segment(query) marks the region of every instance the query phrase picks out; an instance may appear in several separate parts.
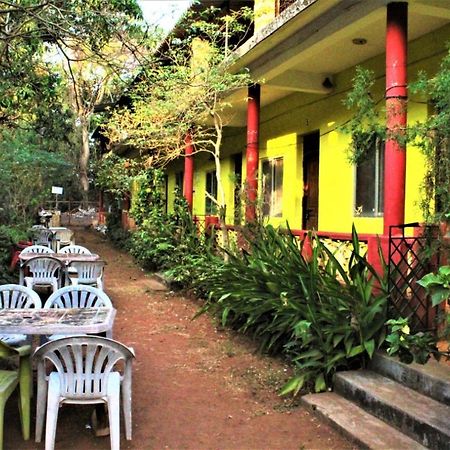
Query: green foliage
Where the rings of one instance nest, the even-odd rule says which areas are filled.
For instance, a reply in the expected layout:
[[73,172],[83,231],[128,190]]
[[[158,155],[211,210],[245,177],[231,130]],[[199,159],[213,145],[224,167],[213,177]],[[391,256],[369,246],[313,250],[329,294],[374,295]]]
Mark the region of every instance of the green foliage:
[[[202,276],[204,267],[212,257],[210,250],[210,243],[205,236],[200,236],[190,214],[185,199],[176,193],[176,197],[173,213],[166,213],[160,196],[162,191],[155,189],[148,189],[149,184],[155,187],[155,183],[163,175],[158,171],[154,171],[154,178],[146,174],[145,179],[151,183],[140,183],[141,192],[133,209],[137,215],[140,225],[137,230],[133,232],[131,243],[131,253],[144,268],[154,271],[162,270],[171,281],[177,283],[179,287],[191,287],[193,280]],[[140,198],[149,205],[146,215],[142,209]]]
[[141,169],[138,161],[134,159],[124,159],[111,152],[105,155],[94,164],[95,180],[96,186],[101,190],[109,194],[114,198],[121,200],[125,198],[130,192],[133,181]]
[[119,35],[123,38],[124,30],[137,28],[136,22],[141,16],[140,9],[134,0],[118,0],[106,2],[95,0],[73,0],[64,2],[53,0],[42,2],[35,0],[16,0],[9,2],[3,2],[0,14],[0,29],[3,37],[0,43],[0,69],[2,73],[0,84],[0,115],[1,123],[16,126],[36,122],[36,131],[42,124],[41,131],[48,137],[52,137],[52,129],[60,127],[67,109],[62,106],[67,99],[63,99],[58,91],[61,80],[51,63],[45,61],[44,55],[51,45],[61,48],[72,48],[83,47],[91,54],[101,54],[112,38]]
[[436,339],[434,335],[430,333],[419,332],[414,335],[410,334],[410,328],[408,324],[408,319],[403,318],[387,320],[386,324],[389,330],[386,336],[386,341],[388,345],[387,351],[390,356],[398,356],[401,361],[408,364],[415,362],[421,364],[425,364],[429,359],[431,355],[438,357],[439,353],[436,344]]
[[160,169],[151,168],[141,171],[133,180],[134,189],[133,202],[130,213],[138,226],[142,225],[146,219],[153,215],[160,215],[166,210],[165,185],[165,173]]
[[352,118],[340,129],[352,136],[352,141],[349,151],[349,160],[353,163],[357,163],[363,160],[367,149],[373,144],[373,139],[383,140],[387,138],[395,139],[402,145],[412,145],[420,148],[426,160],[424,179],[422,185],[422,198],[420,203],[426,222],[448,221],[450,206],[450,87],[450,44],[449,52],[442,60],[438,72],[430,77],[424,72],[419,73],[417,80],[409,85],[410,94],[417,94],[426,98],[433,111],[428,114],[427,118],[415,123],[409,122],[406,128],[401,127],[395,130],[390,130],[388,135],[385,126],[386,111],[378,107],[378,102],[373,99],[371,92],[375,82],[374,72],[357,66],[352,88],[344,101],[345,106],[353,112]]
[[368,150],[373,144],[373,139],[384,139],[386,134],[383,117],[384,117],[384,112],[378,108],[376,103],[371,94],[371,90],[375,82],[375,76],[373,71],[357,66],[355,75],[352,80],[353,88],[347,95],[343,103],[349,109],[354,113],[350,120],[341,129],[352,137],[351,147],[348,150],[348,155],[349,161],[353,164],[357,164],[364,160]]
[[113,201],[111,205],[111,210],[106,219],[106,235],[112,244],[120,249],[129,250],[131,237],[130,232],[122,228],[121,209],[120,209],[117,201]]
[[12,254],[11,251],[15,244],[21,240],[25,240],[27,237],[26,232],[18,228],[0,225],[0,284],[4,284],[17,282],[17,276],[10,273],[9,268]]
[[450,266],[440,266],[436,274],[432,273],[426,274],[421,280],[417,281],[418,284],[424,287],[431,296],[433,306],[436,306],[441,303],[445,301],[450,299]]
[[18,131],[4,131],[0,136],[2,143],[2,150],[0,154],[0,195],[2,199],[2,206],[0,210],[0,223],[17,225],[29,222],[33,219],[39,205],[46,200],[50,200],[51,188],[54,184],[65,187],[69,186],[73,178],[73,167],[67,160],[66,155],[56,152],[49,152],[46,147],[46,142],[42,140],[32,132]]
[[409,87],[411,93],[418,93],[424,95],[433,109],[425,121],[412,124],[408,127],[408,141],[419,147],[425,156],[427,161],[426,172],[422,188],[423,194],[421,205],[427,221],[448,221],[450,206],[450,143],[449,139],[450,133],[450,44],[448,44],[448,53],[442,60],[438,72],[430,78],[423,72],[419,73],[418,80]]
[[214,155],[217,164],[220,160],[219,156],[223,125],[222,114],[230,105],[223,99],[235,89],[246,87],[250,81],[248,70],[237,73],[228,70],[233,62],[232,50],[239,44],[239,36],[249,27],[249,8],[244,8],[224,16],[220,16],[221,9],[209,8],[205,11],[187,14],[177,33],[168,36],[160,50],[152,61],[144,67],[139,81],[130,92],[133,104],[132,108],[125,107],[114,111],[104,130],[111,143],[133,145],[142,153],[149,155],[150,164],[160,166],[184,154],[186,134],[189,134],[196,152],[208,152]]
[[282,233],[268,226],[261,228],[256,236],[253,231],[247,243],[249,251],[242,254],[229,254],[229,262],[216,265],[204,275],[208,281],[209,301],[204,310],[210,310],[219,315],[223,324],[228,324],[240,331],[251,334],[257,338],[263,351],[282,353],[295,365],[298,375],[285,386],[282,393],[297,392],[306,384],[313,385],[314,390],[321,391],[330,385],[332,376],[336,370],[363,365],[366,359],[371,357],[384,340],[383,332],[386,308],[386,296],[384,283],[359,251],[359,243],[355,230],[353,236],[353,251],[347,271],[321,242],[315,238],[311,257],[306,257],[307,251],[290,232]]

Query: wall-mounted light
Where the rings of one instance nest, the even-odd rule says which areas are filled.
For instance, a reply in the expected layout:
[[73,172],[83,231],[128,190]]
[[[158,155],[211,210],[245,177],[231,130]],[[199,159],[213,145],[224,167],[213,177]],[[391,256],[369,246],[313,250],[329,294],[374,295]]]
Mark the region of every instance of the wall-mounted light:
[[329,77],[326,77],[324,81],[322,82],[322,86],[327,89],[332,89],[334,86],[332,82]]
[[355,38],[351,40],[354,45],[363,45],[367,44],[367,39],[363,38]]

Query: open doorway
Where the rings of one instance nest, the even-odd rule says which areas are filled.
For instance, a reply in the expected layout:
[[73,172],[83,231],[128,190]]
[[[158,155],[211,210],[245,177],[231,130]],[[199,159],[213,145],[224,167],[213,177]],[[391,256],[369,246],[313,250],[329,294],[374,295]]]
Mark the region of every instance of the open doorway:
[[317,131],[303,136],[303,187],[302,210],[302,229],[309,230],[313,229],[318,230],[319,184],[319,156],[320,136],[319,131]]

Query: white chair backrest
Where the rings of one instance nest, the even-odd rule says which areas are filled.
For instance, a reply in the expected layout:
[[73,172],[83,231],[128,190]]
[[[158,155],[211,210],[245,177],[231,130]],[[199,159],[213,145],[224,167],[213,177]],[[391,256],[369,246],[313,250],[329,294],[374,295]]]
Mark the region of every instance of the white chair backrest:
[[78,285],[76,286],[67,286],[57,290],[48,298],[44,305],[45,309],[54,308],[75,308],[94,307],[101,308],[99,307],[112,308],[113,306],[111,300],[104,292],[91,286],[83,285]]
[[77,271],[77,276],[79,283],[95,283],[98,278],[102,276],[105,263],[106,262],[98,260],[100,261],[87,261],[83,262],[79,261],[73,261],[69,266]]
[[122,361],[124,365],[122,378],[126,377],[131,378],[131,363],[134,356],[132,350],[120,343],[113,340],[101,337],[84,335],[64,338],[49,342],[40,347],[35,351],[34,356],[38,362],[38,371],[43,371],[48,364],[58,372],[60,380],[60,395],[66,399],[81,400],[95,399],[107,395],[108,377],[118,364]]
[[13,284],[0,285],[0,309],[15,309],[38,308],[42,308],[42,303],[38,294],[33,290],[24,286]]
[[88,255],[92,254],[88,249],[82,246],[78,245],[70,245],[63,247],[60,251],[60,253],[69,254],[88,254]]
[[30,253],[45,254],[50,254],[55,252],[50,248],[45,246],[39,245],[32,245],[30,246],[25,248],[21,251],[21,255]]
[[53,240],[54,234],[51,230],[47,229],[34,229],[33,232],[33,243],[37,244],[38,245],[42,244],[43,245],[50,245],[52,240]]
[[[40,282],[45,282],[53,279],[56,277],[62,276],[62,272],[65,272],[65,266],[62,262],[57,259],[50,256],[43,256],[45,255],[32,258],[24,263],[23,268],[28,267],[32,275],[31,275],[34,280]],[[59,269],[61,273],[57,274]]]

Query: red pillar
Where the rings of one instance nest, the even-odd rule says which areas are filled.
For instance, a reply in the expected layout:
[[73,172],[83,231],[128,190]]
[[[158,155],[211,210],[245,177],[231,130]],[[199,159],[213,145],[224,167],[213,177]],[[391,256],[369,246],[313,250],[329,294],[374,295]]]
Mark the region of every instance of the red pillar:
[[407,111],[406,107],[407,93],[407,25],[408,5],[404,2],[394,2],[387,5],[386,56],[386,118],[387,136],[385,148],[384,215],[384,235],[389,234],[389,226],[404,223],[405,197],[406,155],[406,147],[388,136],[401,133],[407,122]]
[[248,94],[247,119],[247,136],[246,159],[246,179],[247,199],[245,214],[246,222],[251,222],[255,220],[256,214],[257,189],[258,185],[259,142],[259,126],[260,104],[260,84],[249,85]]
[[194,165],[193,147],[191,135],[187,133],[185,140],[185,148],[184,171],[184,180],[183,193],[189,207],[189,209],[192,213],[193,207],[193,187]]

